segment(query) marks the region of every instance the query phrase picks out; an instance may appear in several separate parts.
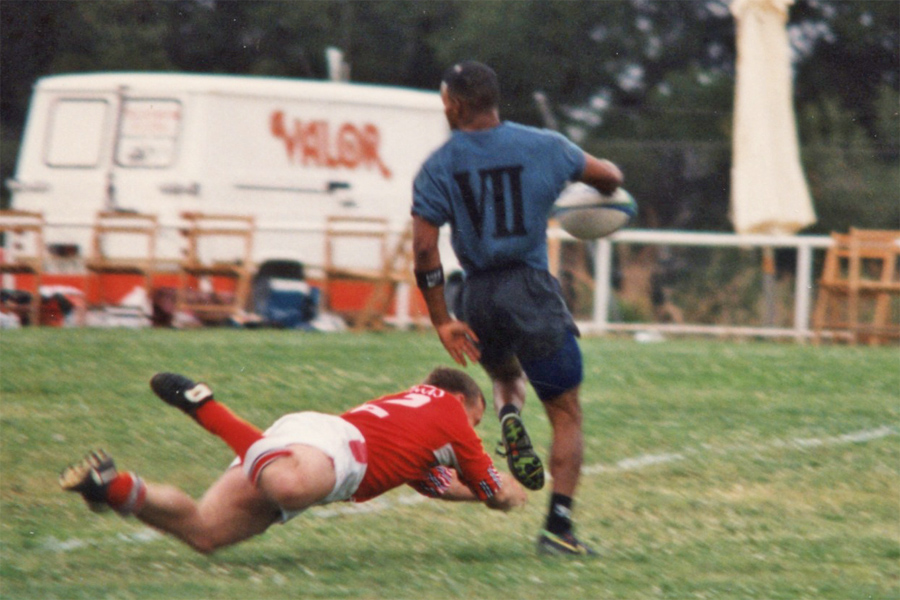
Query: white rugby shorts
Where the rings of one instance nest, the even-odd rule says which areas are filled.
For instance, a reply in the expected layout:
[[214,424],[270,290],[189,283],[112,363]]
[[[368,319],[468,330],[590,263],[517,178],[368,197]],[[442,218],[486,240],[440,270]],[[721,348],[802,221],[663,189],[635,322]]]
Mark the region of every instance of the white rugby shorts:
[[[264,432],[264,437],[252,445],[245,456],[243,467],[249,478],[251,466],[259,456],[274,450],[285,449],[292,445],[307,445],[318,449],[331,458],[335,469],[336,483],[331,492],[320,504],[349,500],[356,491],[366,472],[366,463],[358,461],[360,444],[364,449],[365,439],[357,428],[347,421],[337,416],[315,412],[308,411],[288,414],[280,418]],[[289,511],[282,509],[283,520],[287,521],[303,511]],[[235,466],[241,462],[237,458],[231,465]],[[357,452],[352,451],[355,445]]]

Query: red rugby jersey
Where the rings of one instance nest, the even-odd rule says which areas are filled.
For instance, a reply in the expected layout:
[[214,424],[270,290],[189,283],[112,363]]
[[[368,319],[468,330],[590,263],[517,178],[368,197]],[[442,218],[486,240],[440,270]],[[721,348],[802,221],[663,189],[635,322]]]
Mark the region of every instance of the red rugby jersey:
[[439,495],[447,485],[441,466],[455,469],[461,482],[468,486],[481,501],[492,496],[500,489],[500,481],[491,459],[485,452],[480,439],[469,423],[465,410],[459,399],[441,389],[427,385],[418,385],[405,392],[376,399],[345,413],[341,417],[357,427],[366,440],[368,466],[366,473],[352,500],[358,502],[368,500],[405,483],[428,495]]

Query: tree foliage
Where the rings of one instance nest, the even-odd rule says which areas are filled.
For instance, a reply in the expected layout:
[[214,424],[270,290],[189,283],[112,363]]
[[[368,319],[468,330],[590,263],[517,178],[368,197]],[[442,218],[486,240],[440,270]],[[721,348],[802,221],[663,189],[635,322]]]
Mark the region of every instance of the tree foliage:
[[[623,165],[630,189],[641,201],[643,226],[730,230],[727,215],[736,31],[727,0],[527,0],[500,2],[487,0],[271,1],[247,2],[216,0],[105,0],[95,2],[4,0],[2,10],[2,178],[11,176],[31,88],[37,77],[53,73],[115,70],[208,72],[315,78],[328,76],[324,49],[334,46],[345,51],[353,81],[436,89],[444,67],[470,57],[494,65],[502,79],[504,118],[543,125],[547,116],[535,101],[536,91],[546,95],[554,123],[588,149]],[[895,3],[876,0],[800,0],[791,8],[789,30],[794,45],[798,120],[806,170],[820,217],[816,232],[860,226],[898,227],[899,144],[900,14]]]

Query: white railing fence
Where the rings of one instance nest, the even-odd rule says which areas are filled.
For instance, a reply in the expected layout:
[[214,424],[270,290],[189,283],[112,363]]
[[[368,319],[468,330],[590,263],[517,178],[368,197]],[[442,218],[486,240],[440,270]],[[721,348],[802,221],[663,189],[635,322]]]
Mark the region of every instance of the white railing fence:
[[[628,229],[594,242],[593,305],[589,317],[580,319],[578,324],[583,334],[597,335],[615,332],[653,332],[667,334],[698,334],[702,335],[784,337],[804,341],[813,336],[810,320],[814,293],[814,251],[828,249],[833,243],[829,236],[746,235],[723,233],[643,230]],[[621,322],[610,318],[614,301],[614,248],[627,245],[642,245],[723,248],[762,249],[794,249],[797,254],[793,301],[793,317],[791,326],[755,326],[744,323],[707,324],[691,323]],[[323,244],[324,228],[317,225],[307,224],[260,225],[257,230],[259,241],[283,251],[279,258],[296,258],[310,266],[313,273],[321,262],[320,251]],[[398,292],[397,314],[388,320],[400,329],[428,322],[419,315],[415,315],[404,284]],[[84,223],[48,224],[48,230],[65,229],[79,232],[86,241],[91,227]],[[161,236],[176,240],[180,237],[175,227],[161,227]],[[552,228],[549,237],[565,241],[575,240],[558,228]],[[57,271],[80,271],[77,262],[68,267],[57,265]]]
[[[797,341],[808,340],[813,334],[810,325],[813,296],[813,269],[814,249],[826,249],[833,244],[829,236],[742,235],[738,234],[674,231],[624,230],[595,242],[595,274],[592,319],[578,322],[584,334],[601,334],[611,332],[652,332],[678,334],[693,334],[737,336],[794,337]],[[630,244],[676,246],[793,249],[797,251],[796,272],[793,299],[793,322],[791,327],[764,326],[760,327],[737,323],[712,325],[683,323],[615,322],[610,320],[610,312],[613,296],[613,256],[615,247]],[[551,235],[565,237],[564,233],[552,230]]]

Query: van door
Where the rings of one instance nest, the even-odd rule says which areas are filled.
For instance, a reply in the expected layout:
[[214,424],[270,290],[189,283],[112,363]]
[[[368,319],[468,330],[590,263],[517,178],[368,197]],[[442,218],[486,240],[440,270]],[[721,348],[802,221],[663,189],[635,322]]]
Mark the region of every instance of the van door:
[[110,170],[111,198],[113,205],[118,209],[154,214],[169,226],[160,231],[159,250],[163,256],[177,258],[180,241],[176,231],[170,226],[177,220],[179,212],[195,209],[200,189],[199,183],[186,177],[184,171],[183,147],[185,106],[181,98],[154,91],[146,94],[131,92],[121,98],[121,109],[115,132],[115,142]]
[[7,183],[13,194],[12,204],[14,208],[42,211],[52,225],[44,235],[49,246],[60,243],[79,246],[82,253],[86,251],[89,238],[89,227],[95,213],[109,204],[108,170],[112,134],[118,111],[118,97],[114,94],[87,94],[83,92],[39,93],[31,109],[15,178]]

